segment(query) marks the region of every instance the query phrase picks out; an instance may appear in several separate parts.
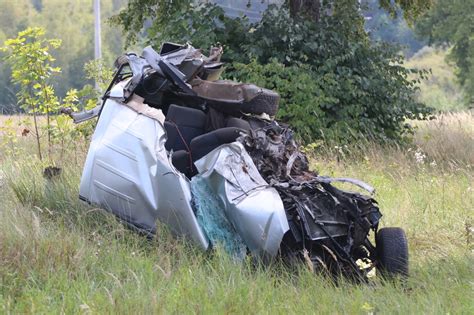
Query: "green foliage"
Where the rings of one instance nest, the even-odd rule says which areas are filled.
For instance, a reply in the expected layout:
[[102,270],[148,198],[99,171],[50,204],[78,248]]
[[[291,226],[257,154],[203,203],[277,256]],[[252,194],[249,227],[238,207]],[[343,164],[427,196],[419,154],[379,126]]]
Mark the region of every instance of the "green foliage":
[[[20,0],[14,1],[4,0],[0,0],[0,45],[8,38],[13,36],[28,26],[29,20],[33,18],[33,14],[34,10],[29,0]],[[18,111],[15,110],[16,104],[16,95],[17,90],[12,85],[10,81],[11,75],[11,70],[7,63],[1,62],[5,53],[0,52],[0,112],[12,113]]]
[[136,43],[139,34],[144,34],[146,22],[152,18],[153,23],[146,28],[145,44],[156,44],[165,41],[170,41],[191,42],[198,47],[209,47],[218,41],[218,34],[214,31],[219,28],[218,24],[224,19],[224,11],[219,7],[212,4],[186,0],[171,1],[165,0],[137,0],[128,2],[128,7],[112,18],[112,23],[118,24],[122,26],[127,36],[127,43]]
[[18,96],[23,108],[27,111],[33,113],[50,113],[56,104],[54,97],[54,89],[48,84],[51,76],[60,72],[60,68],[51,66],[55,59],[51,54],[51,50],[60,47],[60,41],[56,39],[48,39],[44,38],[45,33],[43,29],[37,28],[29,28],[19,33],[17,38],[6,40],[4,49],[8,54],[5,59],[11,65],[13,82],[21,85],[22,89]]
[[[410,73],[423,76],[425,72],[408,70],[401,66],[403,58],[396,54],[395,48],[382,44],[371,44],[363,30],[363,21],[355,7],[351,7],[350,0],[336,5],[332,16],[323,16],[318,24],[308,22],[304,20],[294,21],[285,9],[269,9],[261,22],[249,36],[250,40],[244,47],[245,53],[265,65],[271,57],[277,62],[287,66],[285,75],[274,76],[276,83],[272,82],[274,69],[283,69],[271,65],[267,66],[268,72],[255,68],[241,75],[236,70],[233,74],[242,80],[246,79],[245,75],[254,71],[253,79],[260,74],[266,81],[261,81],[265,87],[273,88],[282,94],[282,112],[280,118],[294,126],[302,138],[308,142],[318,137],[341,142],[351,142],[363,135],[385,141],[390,140],[398,140],[409,128],[404,124],[405,118],[416,119],[424,118],[429,112],[424,106],[413,99],[415,82],[407,78]],[[285,84],[279,84],[282,76],[287,79]]]
[[397,17],[400,13],[399,8],[401,8],[404,17],[407,21],[411,23],[415,22],[417,18],[428,10],[432,7],[435,0],[394,0],[396,1],[388,0],[379,0],[380,7],[388,11],[393,17]]
[[282,96],[280,118],[284,122],[291,124],[303,140],[308,141],[321,138],[346,142],[355,141],[361,134],[383,141],[400,140],[409,128],[403,123],[407,118],[414,119],[424,118],[429,112],[424,106],[414,100],[415,81],[408,79],[408,73],[422,76],[426,73],[402,67],[403,59],[394,48],[381,44],[373,45],[364,30],[364,21],[356,1],[348,0],[334,2],[330,9],[324,8],[322,12],[331,11],[331,15],[323,14],[318,22],[291,15],[285,4],[281,7],[269,6],[261,21],[251,25],[247,19],[231,19],[223,15],[220,9],[212,5],[196,5],[191,1],[182,0],[172,4],[159,0],[137,0],[129,2],[128,8],[114,18],[114,22],[121,25],[131,41],[149,24],[147,42],[156,45],[166,39],[183,42],[189,40],[205,49],[212,43],[219,42],[224,46],[224,61],[231,61],[227,76],[237,80],[255,83],[279,92]]
[[84,67],[85,77],[90,80],[94,80],[99,86],[102,91],[106,90],[111,81],[113,77],[114,71],[111,67],[106,64],[102,58],[97,60],[93,60],[86,63]]
[[[64,116],[58,115],[61,107],[69,107],[73,110],[84,109],[89,109],[95,106],[98,98],[97,92],[92,87],[87,85],[80,91],[73,89],[69,90],[61,101],[56,94],[53,85],[53,76],[60,74],[61,68],[52,66],[55,59],[52,54],[52,50],[58,49],[61,43],[58,39],[46,39],[44,29],[38,28],[29,28],[24,31],[20,32],[16,38],[6,40],[5,45],[2,49],[6,54],[5,59],[11,67],[13,83],[19,86],[17,97],[20,107],[27,113],[33,116],[34,134],[36,138],[37,150],[39,158],[43,158],[41,142],[42,135],[40,131],[44,128],[47,136],[48,154],[50,162],[52,146],[56,143],[60,144],[61,152],[65,152],[66,144],[72,145],[79,136],[85,136],[90,134],[90,124],[86,124],[87,127],[76,128],[70,119]],[[105,80],[110,81],[111,71],[103,66],[101,62],[96,62],[88,65],[85,69],[90,77],[98,76],[98,82],[104,84]],[[40,116],[46,116],[46,126],[42,126],[37,122]]]
[[[353,1],[339,1],[332,6],[333,15],[323,15],[318,24],[302,19],[293,19],[285,8],[270,8],[253,32],[249,34],[247,43],[243,45],[244,55],[254,58],[261,64],[267,64],[271,58],[287,67],[286,79],[288,88],[282,89],[281,84],[269,82],[273,79],[272,69],[279,67],[268,66],[269,72],[261,72],[262,77],[267,79],[266,87],[275,89],[283,95],[281,119],[294,126],[302,138],[307,142],[319,137],[340,142],[354,142],[362,135],[384,141],[398,140],[410,129],[404,122],[406,118],[415,119],[424,119],[429,112],[427,108],[414,100],[415,81],[408,78],[409,74],[424,77],[425,71],[410,70],[403,67],[403,58],[397,53],[395,48],[385,44],[372,44],[364,30],[364,22]],[[242,80],[247,79],[236,71],[232,74]],[[252,70],[258,76],[259,68]],[[312,94],[303,97],[299,94]]]
[[[42,27],[50,37],[60,39],[63,44],[57,50],[55,64],[62,69],[53,85],[57,94],[60,98],[64,97],[69,89],[73,88],[81,90],[84,85],[94,83],[91,79],[87,79],[85,74],[84,65],[94,58],[94,43],[93,36],[94,32],[93,3],[89,0],[64,1],[60,0],[0,0],[0,44],[8,38],[16,37],[16,34],[30,26]],[[119,30],[106,23],[108,18],[124,6],[127,0],[101,0],[102,34],[102,56],[105,64],[111,65],[116,57],[122,53],[124,39]],[[11,71],[8,64],[0,62],[0,112],[19,113],[16,96],[17,87],[11,84]],[[0,60],[3,55],[0,51]]]
[[430,37],[430,43],[437,45],[450,45],[452,47],[448,55],[448,60],[456,65],[458,70],[457,75],[460,83],[464,88],[469,99],[468,102],[474,103],[474,5],[474,0],[460,1],[456,0],[438,1],[434,3],[433,8],[424,15],[417,25],[417,29],[420,34]]
[[446,56],[448,51],[444,49],[437,49],[426,46],[420,50],[413,56],[407,60],[406,66],[412,68],[423,70],[428,70],[427,79],[420,82],[417,94],[417,99],[423,103],[428,104],[437,110],[444,111],[453,111],[466,109],[465,96],[459,83],[456,79],[453,67],[446,62]]
[[281,97],[280,108],[277,114],[277,118],[285,122],[289,122],[292,128],[297,132],[301,139],[307,142],[313,141],[316,138],[329,139],[334,140],[339,138],[339,134],[348,131],[348,126],[344,121],[332,120],[325,114],[325,110],[337,105],[337,98],[325,94],[323,84],[334,85],[335,83],[334,79],[329,76],[318,78],[324,80],[321,82],[315,81],[319,74],[313,72],[308,65],[294,66],[286,66],[273,58],[268,64],[263,65],[254,60],[248,64],[234,63],[234,78],[252,82],[258,85],[278,91]]
[[16,38],[5,41],[5,46],[1,49],[7,53],[6,60],[10,65],[12,70],[12,78],[13,82],[19,85],[20,89],[17,95],[18,100],[22,109],[34,116],[34,122],[37,140],[38,155],[42,160],[42,154],[40,140],[40,136],[38,131],[37,116],[43,114],[47,116],[47,123],[46,128],[48,140],[48,148],[51,148],[51,136],[52,130],[50,122],[50,115],[59,111],[59,101],[55,94],[54,89],[50,82],[52,76],[60,72],[60,68],[51,66],[55,59],[51,54],[51,50],[58,48],[62,42],[56,39],[46,39],[44,30],[40,28],[29,28],[24,31],[20,32]]
[[368,32],[371,39],[400,45],[406,57],[410,57],[420,49],[427,43],[427,39],[417,35],[414,30],[403,17],[402,11],[400,8],[395,11],[399,13],[395,17],[385,10],[379,7],[379,0],[368,0],[363,7],[364,15],[367,17],[365,23],[365,28]]

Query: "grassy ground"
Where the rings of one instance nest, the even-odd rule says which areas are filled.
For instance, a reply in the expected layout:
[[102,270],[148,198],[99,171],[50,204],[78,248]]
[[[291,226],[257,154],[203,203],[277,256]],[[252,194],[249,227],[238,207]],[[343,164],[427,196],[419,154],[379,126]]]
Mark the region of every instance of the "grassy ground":
[[474,274],[473,265],[474,155],[474,118],[471,112],[440,117],[436,120],[420,124],[413,146],[401,148],[382,148],[372,144],[363,144],[363,149],[337,148],[315,149],[311,163],[323,174],[351,176],[365,180],[377,188],[377,197],[384,215],[382,226],[401,226],[406,229],[410,248],[411,276],[406,284],[390,283],[375,279],[368,284],[359,285],[343,281],[337,285],[325,277],[312,275],[304,267],[295,271],[286,270],[277,263],[269,268],[254,266],[250,262],[236,263],[219,251],[212,254],[201,253],[183,240],[175,240],[162,227],[156,240],[149,241],[127,230],[110,216],[100,210],[84,205],[77,200],[83,148],[57,162],[64,170],[61,181],[46,188],[41,173],[43,165],[32,156],[34,141],[30,136],[19,137],[16,153],[1,149],[0,154],[0,313],[306,313],[331,313],[366,314],[381,313],[474,314]]
[[447,111],[465,109],[468,105],[458,82],[457,84],[455,74],[456,70],[455,65],[447,63],[446,59],[447,51],[442,49],[437,49],[426,46],[420,50],[406,62],[405,66],[409,68],[415,68],[421,70],[426,70],[430,71],[426,80],[422,80],[419,85],[419,89],[418,97],[420,101],[433,107],[438,110]]

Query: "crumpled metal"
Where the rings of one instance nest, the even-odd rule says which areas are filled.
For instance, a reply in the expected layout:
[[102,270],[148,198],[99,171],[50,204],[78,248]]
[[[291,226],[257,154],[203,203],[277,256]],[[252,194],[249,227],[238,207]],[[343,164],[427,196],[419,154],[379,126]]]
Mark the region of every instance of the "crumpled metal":
[[175,169],[165,148],[166,133],[161,121],[146,116],[139,113],[132,108],[112,99],[107,99],[94,133],[84,167],[80,185],[80,198],[90,203],[96,204],[108,210],[135,228],[151,234],[155,234],[157,218],[166,224],[175,235],[188,237],[204,249],[208,248],[209,242],[202,229],[198,223],[191,205],[191,192],[189,180],[181,173]]
[[[330,184],[334,182],[348,182],[356,185],[372,193],[374,189],[369,185],[359,180],[348,178],[332,178],[318,175],[315,171],[310,171],[307,157],[299,150],[291,130],[273,122],[263,128],[251,131],[237,139],[242,143],[254,162],[262,177],[276,189],[282,198],[285,210],[289,219],[294,218],[303,225],[304,237],[313,241],[325,239],[334,240],[335,237],[346,236],[348,240],[347,244],[354,244],[359,245],[365,238],[369,229],[376,226],[381,216],[376,201],[369,197],[356,193],[340,190]],[[351,248],[343,249],[336,242],[332,242],[342,256],[349,256],[347,251]]]
[[275,256],[279,249],[284,234],[289,228],[282,200],[276,189],[272,187],[263,179],[243,145],[239,142],[223,145],[212,151],[195,163],[201,177],[221,200],[226,215],[246,244],[252,254],[265,260]]

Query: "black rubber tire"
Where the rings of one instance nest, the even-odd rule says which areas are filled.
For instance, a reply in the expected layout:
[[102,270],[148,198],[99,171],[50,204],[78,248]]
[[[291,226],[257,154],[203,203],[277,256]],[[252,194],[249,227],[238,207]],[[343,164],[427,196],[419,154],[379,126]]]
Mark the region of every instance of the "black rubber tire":
[[278,110],[278,108],[280,97],[276,92],[266,89],[262,89],[261,93],[251,100],[250,102],[244,103],[241,106],[241,111],[245,113],[260,115],[260,114],[265,113],[271,116],[275,116]]
[[222,101],[209,99],[203,97],[206,103],[218,111],[237,117],[241,115],[242,113],[249,114],[259,115],[265,113],[271,116],[275,116],[278,110],[280,97],[278,93],[267,89],[261,88],[260,92],[256,95],[251,100],[238,102],[229,100],[230,101]]
[[128,62],[128,56],[125,54],[118,57],[117,57],[114,63],[114,67],[117,69],[119,69],[123,64],[127,64]]
[[386,227],[388,228],[383,228],[378,231],[376,237],[376,248],[378,259],[378,269],[382,275],[387,278],[391,278],[400,277],[404,278],[408,276],[409,270],[408,247],[407,239],[403,229],[396,227]]

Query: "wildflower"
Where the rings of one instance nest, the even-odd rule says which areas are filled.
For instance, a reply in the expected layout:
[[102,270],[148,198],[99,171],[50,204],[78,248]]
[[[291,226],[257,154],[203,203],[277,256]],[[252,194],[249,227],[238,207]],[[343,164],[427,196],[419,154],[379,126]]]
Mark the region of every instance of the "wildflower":
[[423,164],[426,158],[426,156],[419,148],[414,154],[415,160],[417,164]]

